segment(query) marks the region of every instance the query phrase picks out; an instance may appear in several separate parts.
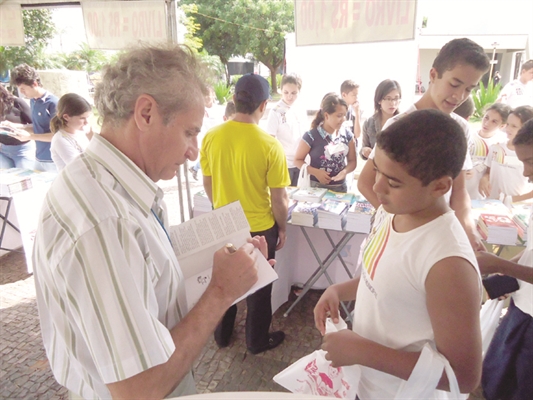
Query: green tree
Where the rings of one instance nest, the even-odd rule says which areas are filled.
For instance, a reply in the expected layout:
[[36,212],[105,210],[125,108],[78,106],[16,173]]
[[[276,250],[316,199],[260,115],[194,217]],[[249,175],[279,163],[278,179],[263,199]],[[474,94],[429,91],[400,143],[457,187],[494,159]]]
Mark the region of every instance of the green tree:
[[294,2],[291,0],[281,0],[277,1],[263,0],[239,0],[237,7],[243,10],[243,23],[239,30],[239,34],[242,38],[239,42],[238,49],[241,54],[252,53],[255,59],[261,62],[270,69],[272,93],[277,93],[277,71],[284,61],[285,34],[294,31]]
[[[224,66],[227,84],[231,83],[227,67],[227,63],[232,56],[237,55],[238,26],[234,24],[227,22],[225,16],[231,15],[234,6],[235,0],[182,0],[183,5],[182,8],[188,17],[193,18],[196,22],[197,32],[195,32],[201,40],[204,49],[210,54],[217,55]],[[184,6],[194,4],[196,8]]]
[[[282,63],[284,58],[284,39],[285,33],[294,31],[294,5],[292,0],[182,0],[186,4],[196,4],[197,11],[184,10],[189,16],[193,16],[200,27],[197,34],[202,40],[204,48],[211,54],[218,55],[222,63],[226,66],[231,56],[252,54],[254,58],[267,66],[270,70],[273,93],[277,93],[276,71]],[[230,84],[229,76],[226,71],[227,84]]]
[[103,66],[108,62],[108,58],[102,50],[90,48],[87,43],[82,43],[79,50],[74,51],[68,54],[63,55],[63,61],[62,63],[64,67],[70,70],[83,70],[87,72],[93,72],[100,71]]
[[57,67],[57,59],[46,54],[46,48],[50,39],[54,36],[55,30],[52,18],[52,12],[48,9],[33,9],[31,10],[23,10],[22,13],[25,37],[25,46],[0,46],[0,71],[4,71],[9,70],[22,63],[26,63],[37,69],[41,69]]

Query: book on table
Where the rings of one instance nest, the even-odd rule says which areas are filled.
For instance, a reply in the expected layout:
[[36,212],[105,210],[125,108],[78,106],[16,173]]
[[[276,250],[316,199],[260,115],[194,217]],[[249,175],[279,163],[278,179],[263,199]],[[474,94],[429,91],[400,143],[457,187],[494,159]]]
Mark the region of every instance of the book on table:
[[348,193],[336,192],[329,190],[328,190],[323,197],[322,200],[331,200],[338,201],[346,203],[350,206],[356,199],[356,195],[352,193]]
[[532,204],[524,203],[513,204],[513,207],[511,211],[512,215],[512,219],[518,227],[518,235],[519,239],[523,244],[527,242],[528,236],[528,227],[531,220]]
[[298,201],[314,203],[320,202],[328,190],[324,188],[307,188],[305,189],[299,189],[292,194],[292,198]]
[[298,202],[298,201],[293,199],[289,199],[288,204],[288,214],[287,221],[291,220],[292,212],[296,206]]
[[346,202],[331,200],[324,200],[318,208],[317,213],[318,227],[325,229],[342,230],[345,223],[345,216],[349,206]]
[[370,232],[372,217],[375,211],[374,207],[365,199],[361,196],[356,196],[356,200],[350,207],[346,215],[346,219],[345,230],[353,232],[366,233]]
[[193,204],[194,206],[193,211],[195,217],[204,213],[212,211],[213,208],[211,202],[206,194],[205,190],[201,190],[194,194],[193,199]]
[[299,201],[294,208],[292,212],[291,219],[291,223],[294,225],[299,225],[311,227],[314,227],[317,221],[317,211],[321,204],[322,203],[315,203],[305,202]]
[[517,245],[518,228],[509,215],[492,214],[482,213],[479,217],[477,225],[478,230],[482,237],[487,243],[505,245]]

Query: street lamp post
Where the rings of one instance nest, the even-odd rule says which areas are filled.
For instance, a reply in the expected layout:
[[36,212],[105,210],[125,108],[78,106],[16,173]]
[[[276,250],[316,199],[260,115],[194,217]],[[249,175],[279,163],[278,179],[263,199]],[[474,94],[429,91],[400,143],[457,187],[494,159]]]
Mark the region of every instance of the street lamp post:
[[489,80],[492,80],[493,78],[493,70],[494,64],[498,63],[497,62],[497,60],[495,60],[496,47],[500,44],[496,42],[493,42],[492,45],[493,48],[492,59],[490,63],[490,67]]

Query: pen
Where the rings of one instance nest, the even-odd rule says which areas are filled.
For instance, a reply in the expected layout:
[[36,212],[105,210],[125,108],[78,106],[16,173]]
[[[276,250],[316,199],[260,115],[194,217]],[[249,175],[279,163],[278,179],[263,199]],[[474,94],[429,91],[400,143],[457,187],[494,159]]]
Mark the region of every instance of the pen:
[[225,246],[225,247],[230,254],[232,254],[236,252],[237,250],[237,248],[231,243],[227,243]]

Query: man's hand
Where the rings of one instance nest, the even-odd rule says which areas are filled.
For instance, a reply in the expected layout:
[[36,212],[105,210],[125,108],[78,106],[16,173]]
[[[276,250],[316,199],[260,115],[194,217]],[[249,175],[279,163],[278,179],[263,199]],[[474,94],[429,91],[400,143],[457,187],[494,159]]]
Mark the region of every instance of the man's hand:
[[340,302],[338,294],[334,287],[329,287],[322,295],[316,305],[314,309],[314,313],[315,325],[322,335],[325,335],[325,327],[326,319],[329,315],[334,323],[337,324],[339,321],[339,306]]
[[256,255],[254,251],[255,246],[251,243],[247,243],[231,255],[225,247],[214,253],[213,270],[211,280],[209,287],[220,291],[220,296],[231,304],[238,298],[243,295],[257,282],[258,278],[256,263]]
[[268,261],[271,266],[275,266],[276,260],[274,259],[268,259],[268,245],[264,236],[255,236],[252,238],[248,239],[248,242],[253,244],[254,246],[255,247],[259,249],[262,254]]

